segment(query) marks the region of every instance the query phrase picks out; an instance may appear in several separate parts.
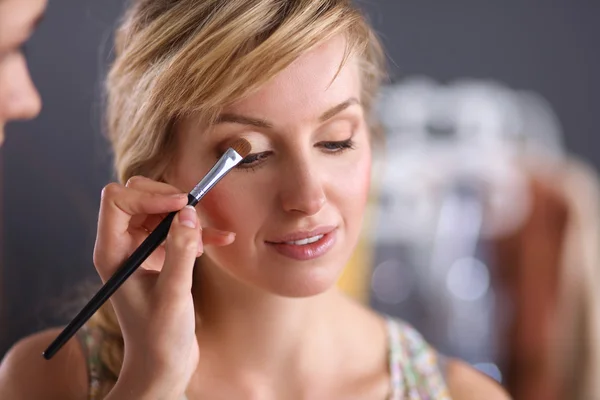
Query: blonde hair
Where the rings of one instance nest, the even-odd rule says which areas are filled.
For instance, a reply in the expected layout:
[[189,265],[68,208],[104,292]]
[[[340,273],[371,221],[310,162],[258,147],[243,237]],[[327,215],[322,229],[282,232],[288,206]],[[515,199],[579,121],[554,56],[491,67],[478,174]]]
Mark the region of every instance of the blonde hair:
[[[115,44],[116,57],[107,77],[107,131],[112,145],[117,176],[122,183],[137,174],[160,180],[173,154],[173,129],[178,120],[193,113],[206,125],[216,118],[222,108],[255,91],[307,51],[339,34],[345,35],[347,45],[344,61],[351,55],[356,55],[360,66],[362,85],[361,101],[369,116],[382,77],[384,58],[379,41],[362,14],[349,0],[137,0],[132,3],[116,33]],[[114,312],[108,305],[100,310],[90,323],[102,329],[107,336],[101,352],[101,358],[114,379],[118,376],[123,359],[123,341]],[[374,121],[370,118],[372,134],[377,132]]]

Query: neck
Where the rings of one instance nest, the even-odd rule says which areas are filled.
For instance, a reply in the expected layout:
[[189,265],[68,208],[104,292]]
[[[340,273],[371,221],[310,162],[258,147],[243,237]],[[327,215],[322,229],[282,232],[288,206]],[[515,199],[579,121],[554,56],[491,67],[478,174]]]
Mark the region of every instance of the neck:
[[315,296],[304,298],[290,298],[274,295],[236,280],[217,267],[202,265],[196,268],[193,294],[200,319],[197,330],[201,356],[195,381],[201,394],[203,388],[217,387],[233,389],[238,388],[240,392],[227,394],[226,398],[240,398],[239,393],[254,393],[254,398],[326,398],[325,393],[337,392],[327,385],[334,385],[338,382],[355,382],[376,371],[384,374],[383,389],[387,389],[387,336],[384,320],[347,298],[334,288]]

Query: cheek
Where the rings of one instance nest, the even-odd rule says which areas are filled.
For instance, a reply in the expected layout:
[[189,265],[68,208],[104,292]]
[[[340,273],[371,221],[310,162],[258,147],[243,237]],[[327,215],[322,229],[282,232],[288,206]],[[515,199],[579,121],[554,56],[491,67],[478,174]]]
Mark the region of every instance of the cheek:
[[[267,208],[265,204],[264,191],[256,190],[243,184],[236,177],[233,176],[225,178],[210,191],[199,204],[198,208],[203,225],[212,227],[218,229],[235,232],[238,239],[247,239],[256,234],[256,230],[261,226],[264,220]],[[235,240],[238,242],[242,240]]]
[[217,186],[208,193],[200,203],[198,207],[203,226],[208,226],[219,229],[234,231],[240,219],[247,211],[242,196],[237,195],[235,191],[224,189]]
[[[249,211],[253,208],[252,195],[245,187],[240,187],[238,173],[232,171],[213,187],[196,206],[203,227],[209,227],[226,231],[230,231],[240,234],[239,229],[245,226],[241,221],[247,220],[247,216],[256,215]],[[169,182],[183,191],[188,192],[199,182],[213,165],[200,163],[180,148],[178,154],[182,154]],[[202,171],[197,173],[190,173],[190,171]]]
[[354,219],[357,217],[361,219],[367,202],[370,190],[371,172],[371,155],[370,151],[366,151],[338,173],[331,183],[335,192],[334,198],[343,213],[345,218],[350,218]]
[[361,199],[364,206],[368,199],[371,188],[371,172],[372,165],[371,152],[369,151],[367,156],[363,158],[360,163],[357,164],[357,169],[356,174],[357,178],[356,189],[356,194],[357,198]]
[[232,244],[225,247],[206,246],[205,255],[214,264],[238,277],[245,276],[247,280],[255,271],[248,261],[255,259],[257,252],[257,245],[256,241],[261,228],[265,223],[269,215],[265,191],[257,190],[246,186],[238,179],[233,176],[230,182],[227,177],[208,193],[202,200],[197,208],[203,225],[226,231],[230,231],[236,233],[236,239]]

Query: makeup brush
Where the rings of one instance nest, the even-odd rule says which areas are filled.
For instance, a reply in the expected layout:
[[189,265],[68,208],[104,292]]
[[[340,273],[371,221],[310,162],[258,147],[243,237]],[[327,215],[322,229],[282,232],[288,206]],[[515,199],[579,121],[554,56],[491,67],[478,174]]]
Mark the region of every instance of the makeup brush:
[[[166,238],[177,211],[168,214],[142,243],[121,266],[56,338],[43,353],[43,357],[49,361],[56,353],[110,297]],[[251,144],[246,139],[237,139],[219,159],[213,167],[191,191],[188,195],[188,205],[195,206],[214,185],[251,152]]]

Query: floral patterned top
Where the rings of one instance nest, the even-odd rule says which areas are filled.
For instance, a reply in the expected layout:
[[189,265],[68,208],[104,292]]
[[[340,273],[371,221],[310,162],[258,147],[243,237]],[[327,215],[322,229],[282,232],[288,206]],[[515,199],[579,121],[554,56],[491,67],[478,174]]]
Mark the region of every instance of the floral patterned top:
[[[389,342],[389,352],[390,390],[387,400],[449,400],[450,396],[445,380],[445,369],[446,359],[435,351],[413,327],[400,320],[388,318],[387,323]],[[78,333],[78,337],[86,356],[89,374],[89,400],[97,400],[101,398],[101,389],[107,380],[102,363],[99,356],[99,350],[102,343],[102,334],[99,330],[85,326]],[[186,400],[185,396],[182,400]]]

